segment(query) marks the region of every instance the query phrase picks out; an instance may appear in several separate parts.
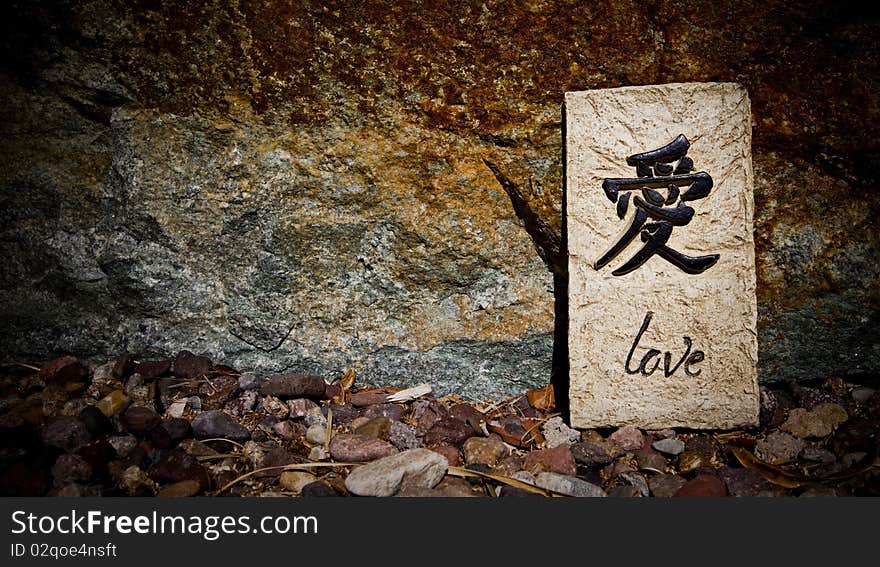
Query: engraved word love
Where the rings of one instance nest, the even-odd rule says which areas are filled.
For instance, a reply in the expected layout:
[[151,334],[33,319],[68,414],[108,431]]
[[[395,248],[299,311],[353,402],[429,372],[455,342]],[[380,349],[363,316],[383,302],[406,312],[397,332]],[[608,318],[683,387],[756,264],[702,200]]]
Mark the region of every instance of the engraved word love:
[[[654,313],[648,311],[636,336],[625,362],[625,369],[628,374],[636,374],[640,373],[645,376],[650,376],[659,368],[661,360],[661,351],[653,348],[649,349],[636,369],[631,369],[630,365],[634,354],[643,335],[651,323]],[[701,373],[701,369],[692,369],[691,366],[697,364],[705,359],[705,353],[700,350],[691,351],[693,342],[689,336],[683,336],[686,349],[676,364],[672,365],[672,353],[668,351],[663,353],[663,372],[666,377],[670,377],[683,365],[685,374],[689,376],[697,376]]]

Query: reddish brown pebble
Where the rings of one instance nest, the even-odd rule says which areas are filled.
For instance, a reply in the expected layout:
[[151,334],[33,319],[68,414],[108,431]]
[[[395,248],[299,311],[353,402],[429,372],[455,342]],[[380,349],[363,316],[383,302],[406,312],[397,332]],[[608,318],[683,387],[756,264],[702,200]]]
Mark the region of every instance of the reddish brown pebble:
[[471,426],[466,423],[450,417],[441,420],[435,423],[425,435],[425,445],[451,444],[459,447],[469,438],[473,436],[474,432]]
[[261,385],[261,392],[265,395],[273,395],[280,398],[302,398],[321,399],[324,394],[326,384],[321,376],[300,374],[287,374],[283,375],[273,375],[268,377]]
[[727,496],[727,491],[725,486],[721,479],[713,475],[702,474],[689,481],[675,493],[675,497],[722,497]]
[[533,451],[527,455],[523,466],[523,470],[536,474],[543,472],[552,472],[570,476],[577,475],[577,469],[575,460],[568,446],[561,445],[556,447],[548,449]]
[[480,424],[486,421],[485,415],[469,404],[464,403],[460,403],[453,406],[449,409],[450,416],[461,421],[469,424],[473,429],[476,434],[481,434],[482,430]]
[[446,444],[433,447],[431,447],[431,450],[444,456],[448,461],[450,466],[459,466],[461,463],[461,457],[458,448]]
[[354,429],[353,433],[387,441],[389,438],[391,425],[391,421],[385,417],[376,417],[376,418],[368,420]]
[[141,374],[144,378],[155,378],[165,376],[170,373],[172,361],[168,360],[160,360],[156,361],[147,361],[141,362],[135,365],[133,373]]
[[170,485],[160,490],[157,495],[159,497],[171,498],[178,497],[188,497],[195,496],[201,490],[201,486],[199,482],[195,480],[184,480]]
[[41,378],[47,382],[57,382],[61,383],[70,382],[77,382],[85,379],[88,375],[88,369],[82,365],[76,357],[72,356],[65,356],[53,360],[44,365],[40,370],[39,374]]
[[387,394],[380,392],[358,392],[351,395],[350,402],[354,407],[362,407],[377,404],[384,404],[387,400]]
[[345,462],[360,462],[371,461],[398,453],[397,449],[389,443],[382,440],[355,434],[338,434],[332,438],[329,446],[331,455],[334,460]]
[[146,407],[139,407],[133,406],[128,408],[121,419],[122,424],[130,431],[138,433],[146,432],[158,426],[161,421],[160,416],[154,411]]
[[212,367],[212,362],[208,357],[202,356],[198,356],[187,350],[183,350],[179,352],[174,360],[172,370],[175,376],[182,379],[193,379],[201,377],[210,371]]

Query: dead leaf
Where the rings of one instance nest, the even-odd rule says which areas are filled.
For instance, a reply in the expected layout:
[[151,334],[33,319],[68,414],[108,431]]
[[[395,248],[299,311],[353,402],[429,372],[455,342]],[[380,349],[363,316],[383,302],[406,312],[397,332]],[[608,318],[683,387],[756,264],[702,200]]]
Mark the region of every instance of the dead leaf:
[[480,478],[486,478],[531,492],[545,496],[552,496],[558,494],[552,491],[543,489],[538,487],[516,479],[499,475],[457,467],[449,467],[448,474],[452,476],[456,476],[465,478],[469,477]]
[[340,389],[339,394],[331,398],[331,402],[343,405],[346,403],[346,399],[348,395],[348,390],[353,386],[356,376],[354,369],[348,368],[339,383]]
[[555,398],[554,389],[552,384],[548,384],[547,386],[539,389],[528,390],[526,393],[527,398],[531,406],[542,411],[552,411],[555,407]]
[[545,443],[545,439],[540,431],[540,427],[546,422],[548,418],[538,419],[540,418],[522,418],[522,422],[523,426],[526,430],[525,440],[537,446],[541,446]]
[[420,384],[420,385],[410,388],[402,390],[394,394],[389,395],[386,400],[390,403],[401,403],[413,400],[429,393],[433,390],[429,384]]
[[792,473],[781,468],[764,462],[757,458],[748,450],[734,446],[729,448],[739,462],[745,467],[756,472],[771,483],[787,488],[796,488],[811,484],[809,480]]
[[487,429],[492,433],[498,434],[502,439],[506,443],[513,445],[517,447],[525,448],[529,447],[529,443],[519,435],[513,434],[509,432],[502,426],[496,422],[494,422],[487,425]]
[[[535,446],[539,446],[546,441],[536,426],[533,430],[527,430],[525,434],[518,434],[507,431],[498,421],[489,423],[486,427],[488,431],[499,435],[505,443],[518,447],[527,449]],[[540,420],[533,420],[539,423]],[[524,424],[525,427],[525,420],[523,420]]]
[[356,375],[353,369],[348,369],[341,380],[340,385],[343,390],[347,390],[351,388],[355,381]]

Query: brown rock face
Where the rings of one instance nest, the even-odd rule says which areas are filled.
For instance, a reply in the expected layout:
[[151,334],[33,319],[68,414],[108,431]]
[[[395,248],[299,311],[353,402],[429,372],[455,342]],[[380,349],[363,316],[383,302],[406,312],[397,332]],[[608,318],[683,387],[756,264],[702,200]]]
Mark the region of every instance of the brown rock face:
[[747,87],[753,104],[760,380],[819,378],[880,369],[877,341],[880,235],[872,226],[880,205],[875,189],[880,153],[874,134],[880,126],[877,21],[830,0],[803,7],[783,0],[679,3],[481,2],[307,2],[296,7],[273,3],[164,4],[78,0],[49,8],[43,3],[4,6],[0,124],[0,253],[6,260],[0,276],[0,341],[9,360],[46,359],[69,352],[83,356],[115,355],[128,348],[138,360],[172,358],[182,347],[256,371],[326,374],[356,365],[359,384],[406,386],[430,380],[435,392],[492,398],[546,383],[550,368],[553,321],[552,280],[482,157],[490,158],[522,186],[531,205],[555,230],[562,226],[561,102],[565,91],[636,84],[731,80]]

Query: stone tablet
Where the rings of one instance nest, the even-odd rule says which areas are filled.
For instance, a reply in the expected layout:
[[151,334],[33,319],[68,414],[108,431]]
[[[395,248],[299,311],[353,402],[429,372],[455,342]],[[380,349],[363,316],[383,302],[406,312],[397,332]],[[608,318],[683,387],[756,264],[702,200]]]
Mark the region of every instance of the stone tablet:
[[755,425],[758,421],[757,348],[750,106],[746,89],[731,83],[697,83],[621,88],[565,93],[567,216],[570,284],[570,405],[572,426],[583,428],[629,424],[649,429],[670,427],[727,428]]

